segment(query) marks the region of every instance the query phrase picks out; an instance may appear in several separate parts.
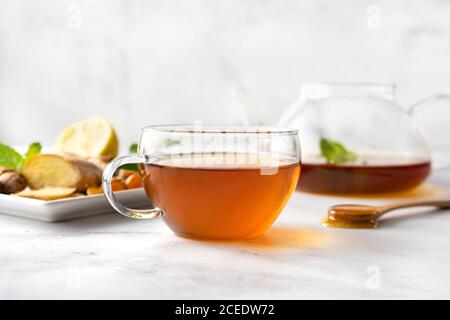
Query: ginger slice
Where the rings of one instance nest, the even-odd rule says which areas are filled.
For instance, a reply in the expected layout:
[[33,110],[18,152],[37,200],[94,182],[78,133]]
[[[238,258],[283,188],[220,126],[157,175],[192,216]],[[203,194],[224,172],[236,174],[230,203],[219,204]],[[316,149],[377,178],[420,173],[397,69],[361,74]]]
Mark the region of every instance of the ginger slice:
[[75,188],[77,192],[84,193],[89,187],[98,187],[101,183],[102,170],[95,165],[89,162],[73,157],[65,155],[49,154],[39,154],[25,164],[23,174],[27,180],[29,188],[36,190],[49,187],[68,188]]
[[26,190],[15,194],[16,196],[35,199],[44,200],[48,201],[51,200],[63,199],[66,198],[71,197],[75,194],[76,190],[75,188],[66,188],[50,187],[36,190]]

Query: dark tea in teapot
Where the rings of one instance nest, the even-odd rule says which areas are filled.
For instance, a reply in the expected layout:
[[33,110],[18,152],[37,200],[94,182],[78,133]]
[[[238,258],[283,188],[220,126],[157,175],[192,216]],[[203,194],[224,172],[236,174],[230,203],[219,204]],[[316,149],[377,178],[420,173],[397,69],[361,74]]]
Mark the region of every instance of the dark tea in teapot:
[[359,160],[351,163],[332,164],[321,161],[319,157],[316,159],[306,159],[302,164],[302,174],[298,188],[302,191],[318,193],[351,194],[367,194],[392,193],[406,191],[418,186],[427,178],[431,170],[431,162],[427,159],[405,157],[384,155],[359,155]]

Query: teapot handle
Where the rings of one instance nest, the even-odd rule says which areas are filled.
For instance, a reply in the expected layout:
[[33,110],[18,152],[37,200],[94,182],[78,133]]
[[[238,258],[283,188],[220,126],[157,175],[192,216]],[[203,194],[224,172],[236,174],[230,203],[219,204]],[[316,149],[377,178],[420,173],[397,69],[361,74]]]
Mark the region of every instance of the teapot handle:
[[450,104],[450,95],[446,94],[435,94],[437,95],[432,95],[424,98],[411,105],[407,110],[408,114],[413,115],[415,111],[419,108],[421,108],[425,105],[429,104],[431,102],[439,100],[448,100]]
[[[450,107],[450,95],[446,94],[436,94],[424,98],[411,105],[411,106],[406,109],[406,112],[412,117],[414,117],[415,112],[427,106],[429,106],[433,104],[433,102],[436,102],[440,100],[447,100]],[[445,165],[434,167],[434,170],[446,170],[450,169],[450,164],[445,164]]]

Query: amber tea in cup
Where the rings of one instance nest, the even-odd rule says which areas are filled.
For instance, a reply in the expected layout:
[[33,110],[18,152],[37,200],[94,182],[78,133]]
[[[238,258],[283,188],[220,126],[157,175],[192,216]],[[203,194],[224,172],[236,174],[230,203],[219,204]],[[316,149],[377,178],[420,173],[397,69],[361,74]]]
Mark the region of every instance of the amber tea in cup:
[[[104,173],[105,193],[111,203],[120,213],[132,218],[150,218],[161,215],[165,222],[177,235],[194,238],[239,240],[261,236],[274,222],[287,202],[295,188],[300,174],[300,152],[297,131],[273,128],[245,127],[226,127],[152,126],[144,129],[139,148],[139,155],[135,157],[127,157],[116,159]],[[157,208],[147,210],[135,210],[126,208],[116,201],[109,185],[112,174],[122,163],[139,163],[145,191],[152,205]]]
[[[272,174],[265,175],[261,174],[261,165],[257,163],[246,164],[227,166],[224,159],[231,155],[221,154],[211,156],[209,164],[198,165],[192,164],[183,164],[183,160],[177,157],[159,160],[154,163],[146,165],[143,174],[143,183],[147,194],[152,203],[168,213],[163,218],[175,233],[183,236],[215,238],[219,235],[225,238],[247,238],[261,235],[271,226],[286,203],[297,182],[300,169],[298,162],[291,158],[277,159],[278,170]],[[238,154],[233,156],[245,158],[246,154]]]

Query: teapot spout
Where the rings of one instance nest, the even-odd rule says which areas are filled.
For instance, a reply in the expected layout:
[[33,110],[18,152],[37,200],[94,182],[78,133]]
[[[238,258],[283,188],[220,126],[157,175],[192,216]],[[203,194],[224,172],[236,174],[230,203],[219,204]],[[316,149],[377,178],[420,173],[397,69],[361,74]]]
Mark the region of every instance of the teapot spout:
[[289,105],[287,109],[284,111],[279,119],[276,123],[277,126],[282,127],[287,127],[291,124],[293,119],[294,119],[301,109],[304,99],[302,92],[300,92],[300,93],[291,105]]
[[239,120],[239,124],[247,126],[250,125],[250,118],[251,110],[252,106],[243,87],[241,86],[237,86],[231,90],[230,94],[232,101],[232,106],[236,111],[238,115]]
[[[239,84],[232,89],[230,93],[232,100],[232,104],[233,108],[237,113],[239,119],[239,123],[246,126],[253,125],[263,125],[268,123],[260,118],[260,113],[253,102],[249,97],[244,87]],[[280,127],[288,127],[299,112],[304,101],[304,95],[302,89],[300,93],[297,97],[286,109],[281,115],[278,120],[270,121],[270,125],[274,125]]]
[[239,118],[239,123],[244,126],[259,125],[263,125],[264,123],[259,117],[260,114],[252,100],[248,96],[247,92],[243,86],[238,85],[230,91],[234,109],[237,111]]

